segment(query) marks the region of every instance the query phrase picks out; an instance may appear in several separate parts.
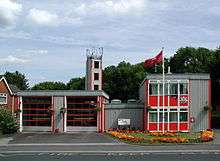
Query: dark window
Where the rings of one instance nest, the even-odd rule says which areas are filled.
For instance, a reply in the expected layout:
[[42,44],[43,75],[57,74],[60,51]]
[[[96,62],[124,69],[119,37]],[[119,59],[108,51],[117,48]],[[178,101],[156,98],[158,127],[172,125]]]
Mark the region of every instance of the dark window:
[[94,90],[99,90],[99,85],[94,85]]
[[149,90],[149,94],[152,95],[158,95],[158,84],[150,84]]
[[170,117],[169,115],[169,121],[172,122],[178,122],[178,113],[176,112],[171,112],[169,113]]
[[188,120],[188,112],[180,112],[180,122],[187,122]]
[[[164,85],[164,95],[169,95],[168,94],[168,84],[166,82]],[[163,94],[163,84],[162,83],[158,84],[160,85],[160,96],[162,96]]]
[[171,83],[170,86],[170,95],[175,95],[173,96],[178,95],[178,84],[176,83]]
[[149,122],[157,122],[157,118],[158,114],[157,112],[150,112],[149,115]]
[[99,68],[99,61],[94,61],[94,68]]
[[180,94],[188,94],[188,84],[186,83],[181,83],[180,86]]
[[99,80],[99,73],[94,73],[94,80]]

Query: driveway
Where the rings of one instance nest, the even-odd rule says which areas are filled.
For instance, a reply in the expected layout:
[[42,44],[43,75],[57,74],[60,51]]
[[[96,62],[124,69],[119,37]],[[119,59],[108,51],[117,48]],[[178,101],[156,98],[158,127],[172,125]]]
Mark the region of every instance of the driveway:
[[10,143],[8,144],[53,144],[57,143],[68,144],[87,143],[89,144],[94,143],[118,143],[118,141],[113,139],[105,134],[98,133],[94,132],[81,132],[77,133],[69,133],[61,134],[43,133],[21,133],[14,135],[12,140],[8,142]]

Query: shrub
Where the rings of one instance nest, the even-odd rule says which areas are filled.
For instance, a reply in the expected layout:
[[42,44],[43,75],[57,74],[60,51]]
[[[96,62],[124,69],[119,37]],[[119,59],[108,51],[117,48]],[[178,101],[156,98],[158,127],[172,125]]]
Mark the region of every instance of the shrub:
[[5,108],[0,108],[0,127],[2,131],[3,134],[8,134],[17,132],[18,129],[18,125],[15,118],[12,115],[11,111]]

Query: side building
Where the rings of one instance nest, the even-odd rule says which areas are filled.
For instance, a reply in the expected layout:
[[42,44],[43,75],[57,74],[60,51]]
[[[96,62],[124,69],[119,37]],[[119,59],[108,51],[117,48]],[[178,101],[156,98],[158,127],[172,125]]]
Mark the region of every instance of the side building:
[[62,90],[58,90],[44,91],[46,90],[38,91],[31,90],[29,91],[22,91],[17,93],[19,100],[20,118],[19,116],[20,132],[27,131],[29,132],[34,131],[39,131],[62,132],[85,131],[89,131],[104,132],[104,114],[105,102],[108,96],[105,92],[101,91],[86,91]]
[[181,131],[185,132],[192,131],[198,131],[211,128],[211,82],[209,74],[184,74],[165,74],[165,84],[164,101],[163,98],[163,83],[161,74],[149,74],[142,83],[140,87],[140,99],[144,104],[144,129],[150,131]]

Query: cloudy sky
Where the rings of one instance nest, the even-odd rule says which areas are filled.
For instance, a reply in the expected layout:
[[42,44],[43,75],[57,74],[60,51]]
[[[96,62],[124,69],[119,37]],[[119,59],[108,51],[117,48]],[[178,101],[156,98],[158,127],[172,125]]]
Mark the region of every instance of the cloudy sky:
[[16,70],[25,73],[31,85],[35,83],[49,80],[66,82],[71,78],[85,75],[86,48],[97,47],[104,46],[104,66],[115,65],[123,60],[133,63],[138,63],[154,55],[163,47],[165,48],[165,55],[168,57],[174,54],[179,47],[191,46],[196,47],[200,46],[214,49],[219,45],[220,35],[220,0],[115,0],[15,0],[0,0],[0,75],[8,70],[12,72]]

